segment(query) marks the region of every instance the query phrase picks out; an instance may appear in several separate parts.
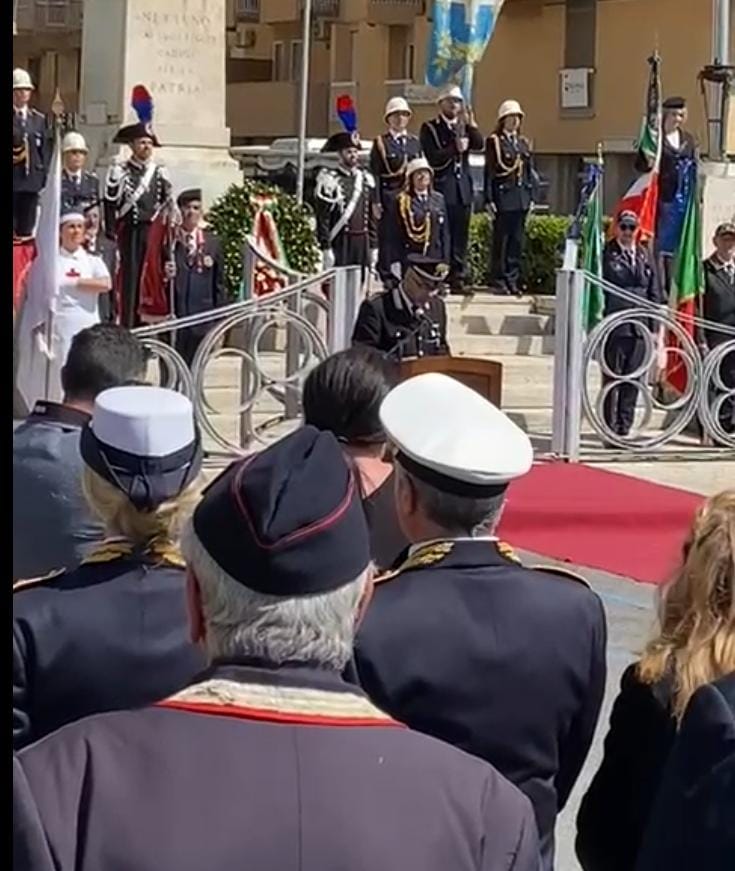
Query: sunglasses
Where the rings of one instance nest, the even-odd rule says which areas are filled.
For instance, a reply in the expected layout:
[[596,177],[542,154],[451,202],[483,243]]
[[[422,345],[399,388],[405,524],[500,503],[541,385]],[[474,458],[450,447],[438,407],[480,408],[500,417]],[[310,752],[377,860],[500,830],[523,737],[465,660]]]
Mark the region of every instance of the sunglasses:
[[622,231],[636,231],[637,225],[633,223],[622,223],[618,225]]

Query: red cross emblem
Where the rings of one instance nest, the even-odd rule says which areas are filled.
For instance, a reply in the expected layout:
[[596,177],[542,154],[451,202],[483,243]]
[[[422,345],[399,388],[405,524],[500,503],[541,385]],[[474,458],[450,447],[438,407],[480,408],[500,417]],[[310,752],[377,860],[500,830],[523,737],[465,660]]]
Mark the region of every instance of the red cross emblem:
[[66,274],[66,277],[77,278],[77,277],[81,277],[81,275],[75,268],[71,268]]

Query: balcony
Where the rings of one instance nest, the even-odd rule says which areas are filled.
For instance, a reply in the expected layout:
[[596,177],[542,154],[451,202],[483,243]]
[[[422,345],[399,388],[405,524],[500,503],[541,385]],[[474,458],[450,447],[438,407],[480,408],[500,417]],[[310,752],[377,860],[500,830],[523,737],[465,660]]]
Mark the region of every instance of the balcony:
[[234,0],[234,18],[236,22],[258,22],[260,19],[260,0]]
[[82,25],[82,0],[17,0],[15,7],[15,21],[18,34],[45,32],[71,32],[80,30]]

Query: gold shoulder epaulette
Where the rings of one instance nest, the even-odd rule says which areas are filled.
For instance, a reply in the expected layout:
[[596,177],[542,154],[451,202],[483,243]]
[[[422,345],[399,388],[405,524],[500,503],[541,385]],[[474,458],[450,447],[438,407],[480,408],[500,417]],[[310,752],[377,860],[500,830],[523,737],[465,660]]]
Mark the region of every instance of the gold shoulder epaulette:
[[565,567],[552,565],[533,565],[525,567],[532,570],[552,574],[559,574],[569,578],[588,587],[590,586],[587,580],[582,576],[570,570]]
[[64,574],[66,570],[64,569],[59,569],[50,572],[47,574],[42,576],[29,579],[23,579],[16,581],[13,585],[13,592],[20,591],[35,586]]
[[515,552],[512,546],[506,542],[498,540],[496,544],[497,549],[501,556],[508,560],[517,564],[522,564],[522,562]]
[[450,541],[442,541],[420,547],[395,569],[384,573],[378,576],[373,580],[373,584],[381,584],[394,578],[406,571],[416,568],[422,568],[436,564],[446,557],[453,549],[454,543]]
[[82,561],[82,565],[105,563],[130,555],[133,551],[132,545],[126,541],[103,541],[100,545],[88,554]]
[[373,579],[373,584],[376,585],[383,583],[392,579],[400,574],[400,569],[396,569],[389,571],[382,573],[384,574],[379,575]]

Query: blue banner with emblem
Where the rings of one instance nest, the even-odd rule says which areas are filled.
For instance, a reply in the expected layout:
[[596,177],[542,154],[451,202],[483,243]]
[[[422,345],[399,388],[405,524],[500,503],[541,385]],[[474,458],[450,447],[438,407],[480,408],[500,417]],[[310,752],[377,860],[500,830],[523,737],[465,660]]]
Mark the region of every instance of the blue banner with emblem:
[[503,4],[505,0],[435,0],[433,8],[433,23],[431,32],[426,74],[426,82],[435,87],[440,87],[455,82],[461,86],[466,100],[470,102],[474,67],[481,59],[492,35]]

